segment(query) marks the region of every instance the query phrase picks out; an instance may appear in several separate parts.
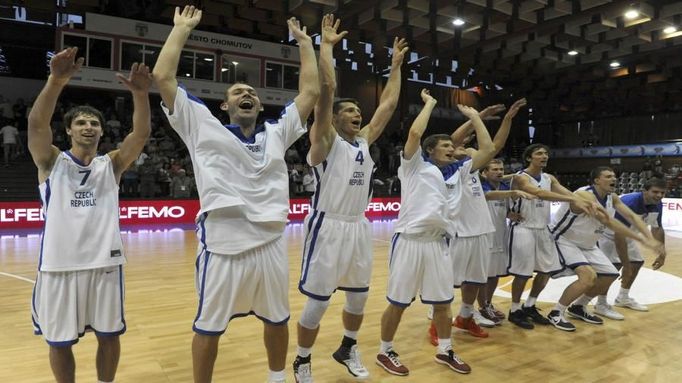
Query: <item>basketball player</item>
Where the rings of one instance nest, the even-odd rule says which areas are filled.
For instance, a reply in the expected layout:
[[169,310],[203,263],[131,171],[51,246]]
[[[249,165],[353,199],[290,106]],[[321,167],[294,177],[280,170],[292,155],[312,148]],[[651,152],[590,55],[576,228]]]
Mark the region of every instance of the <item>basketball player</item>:
[[[609,167],[599,167],[592,170],[590,177],[592,185],[579,188],[575,193],[584,199],[596,201],[605,209],[606,213],[600,211],[593,217],[575,209],[574,203],[563,204],[553,218],[550,230],[556,242],[556,247],[563,264],[578,275],[578,279],[566,287],[554,309],[549,313],[548,318],[553,326],[564,331],[575,331],[576,327],[565,318],[565,314],[592,324],[602,324],[603,320],[587,310],[586,305],[605,286],[609,286],[619,275],[618,270],[596,244],[606,226],[617,234],[640,242],[653,249],[660,247],[660,243],[654,239],[639,235],[625,226],[620,221],[613,218],[616,211],[613,192],[615,185],[615,173]],[[563,272],[555,276],[563,276],[567,274]]]
[[[662,210],[662,200],[665,195],[667,185],[664,179],[654,177],[647,180],[643,191],[622,195],[620,199],[625,207],[624,211],[618,210],[617,219],[624,223],[637,228],[642,235],[647,235],[665,244],[665,232],[661,224]],[[644,261],[639,249],[633,241],[607,230],[598,242],[600,247],[619,270],[622,266],[622,276],[621,287],[614,305],[640,311],[648,311],[648,307],[639,303],[633,298],[629,296],[629,291]],[[621,314],[612,309],[606,299],[607,286],[599,294],[595,312],[613,319],[623,319]],[[664,245],[653,264],[654,271],[664,265],[666,255]],[[652,226],[650,233],[646,225]],[[614,311],[617,315],[613,315]]]
[[[485,286],[488,280],[488,268],[490,260],[490,249],[489,234],[496,232],[490,215],[482,187],[480,183],[479,169],[485,166],[504,145],[510,130],[512,119],[526,103],[525,99],[520,99],[511,106],[504,119],[494,141],[490,139],[487,131],[483,125],[483,137],[476,131],[479,150],[469,149],[464,150],[460,145],[456,155],[462,165],[456,174],[459,178],[452,177],[447,183],[454,182],[454,188],[449,200],[453,215],[455,238],[450,241],[449,249],[453,262],[454,286],[462,289],[462,303],[459,314],[455,319],[454,326],[476,337],[487,337],[488,333],[482,329],[473,317],[481,313],[475,312],[474,305],[480,288]],[[475,127],[476,119],[470,119],[471,124]],[[433,340],[433,325],[430,332]],[[490,322],[489,325],[495,326],[495,322]],[[486,320],[481,317],[479,321]]]
[[221,336],[232,318],[253,314],[264,322],[264,337],[270,371],[269,382],[284,382],[288,340],[288,266],[286,246],[282,236],[288,213],[288,179],[284,153],[305,131],[304,123],[311,112],[319,94],[319,83],[315,56],[310,37],[294,18],[288,20],[289,30],[299,44],[301,61],[298,96],[285,107],[278,121],[266,121],[264,125],[255,124],[262,106],[254,87],[241,83],[233,84],[227,90],[221,109],[228,113],[231,124],[224,126],[199,99],[178,86],[175,76],[182,49],[192,30],[201,20],[201,11],[188,5],[181,11],[176,7],[173,29],[160,53],[153,73],[163,101],[163,107],[171,125],[188,147],[193,162],[201,206],[198,219],[198,234],[199,240],[196,276],[199,305],[193,328],[195,333],[192,346],[195,382],[210,382]]
[[53,56],[50,62],[50,74],[28,117],[28,147],[38,170],[39,187],[45,220],[37,278],[32,297],[32,316],[36,334],[42,334],[50,347],[49,357],[52,370],[57,383],[70,383],[75,381],[75,363],[72,347],[87,330],[95,331],[98,342],[96,362],[98,382],[114,382],[120,354],[120,336],[127,329],[123,311],[124,291],[122,267],[126,262],[123,252],[119,223],[118,186],[121,175],[142,151],[151,129],[148,90],[152,82],[149,70],[144,64],[133,64],[128,78],[117,73],[118,78],[132,93],[134,109],[132,119],[133,127],[118,149],[102,155],[97,154],[98,143],[103,133],[104,118],[98,110],[88,106],[76,106],[64,115],[64,125],[72,147],[63,153],[53,145],[50,123],[60,93],[83,63],[84,57],[76,60],[77,48],[68,48]]
[[346,301],[342,315],[344,334],[340,347],[331,355],[337,362],[345,366],[351,375],[358,378],[367,378],[370,374],[363,364],[358,350],[357,339],[367,298],[372,266],[372,252],[369,225],[364,213],[372,193],[372,178],[374,163],[369,152],[369,146],[378,139],[396,108],[400,92],[402,62],[408,48],[404,39],[394,39],[390,74],[377,108],[369,123],[362,128],[362,116],[357,100],[342,99],[334,103],[335,80],[332,59],[333,46],[345,36],[346,32],[337,32],[339,21],[328,15],[323,18],[320,59],[321,95],[316,107],[315,120],[310,133],[311,146],[307,158],[308,164],[313,168],[317,188],[312,198],[312,210],[305,219],[306,236],[303,253],[299,291],[308,297],[298,324],[298,338],[297,357],[292,366],[297,382],[313,382],[310,361],[312,348],[319,330],[319,324],[329,304],[329,299],[336,289],[345,291]]
[[[436,103],[427,90],[422,90],[421,95],[425,105],[411,126],[402,154],[398,176],[401,182],[401,197],[402,203],[391,246],[389,262],[389,276],[387,298],[389,304],[381,319],[381,346],[375,362],[391,374],[402,376],[410,374],[408,368],[401,363],[398,355],[393,348],[393,340],[403,313],[419,292],[422,303],[433,305],[433,321],[437,330],[438,350],[434,360],[460,373],[469,373],[472,369],[453,352],[451,341],[451,311],[453,275],[451,271],[452,265],[446,242],[446,235],[451,236],[450,210],[445,179],[451,177],[462,164],[454,161],[455,148],[447,135],[431,135],[424,140],[424,154],[419,146],[420,141]],[[459,106],[463,113],[475,115],[473,108]]]
[[507,223],[508,218],[515,223],[523,219],[519,214],[510,211],[510,201],[522,198],[529,200],[537,199],[535,196],[519,190],[510,190],[510,184],[504,181],[504,162],[500,159],[492,159],[481,173],[481,183],[485,196],[492,221],[496,231],[490,234],[489,240],[491,245],[490,254],[490,261],[488,265],[488,279],[487,284],[479,289],[478,299],[480,315],[496,325],[500,325],[505,316],[502,312],[496,309],[492,303],[492,298],[498,284],[499,278],[507,275],[508,254],[507,249],[509,230]]
[[[560,184],[554,176],[543,172],[549,158],[549,149],[545,144],[531,144],[524,150],[523,157],[528,166],[513,177],[511,190],[521,190],[536,196],[538,200],[528,201],[520,199],[515,202],[512,210],[523,217],[523,221],[512,223],[510,231],[508,273],[514,276],[512,287],[512,302],[508,320],[525,329],[534,329],[534,324],[549,325],[549,320],[539,313],[535,305],[538,296],[547,283],[550,275],[563,269],[554,243],[547,228],[550,220],[550,201],[572,202],[574,210],[594,215],[598,208],[589,200],[582,199],[580,194],[574,194]],[[531,278],[535,270],[537,272],[530,294],[523,307],[520,302],[527,280]]]

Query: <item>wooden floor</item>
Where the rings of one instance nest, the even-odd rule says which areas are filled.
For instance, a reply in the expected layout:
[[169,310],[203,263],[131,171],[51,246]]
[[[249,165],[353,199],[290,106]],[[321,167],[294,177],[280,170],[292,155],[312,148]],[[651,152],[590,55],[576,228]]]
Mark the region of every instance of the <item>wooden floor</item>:
[[[608,321],[600,327],[577,322],[577,333],[563,333],[549,326],[530,331],[519,329],[507,322],[490,332],[490,338],[480,340],[464,334],[453,334],[455,351],[474,368],[470,376],[459,375],[433,362],[434,348],[429,344],[426,333],[425,306],[415,303],[405,314],[394,344],[403,361],[412,371],[408,377],[390,376],[373,363],[378,346],[381,314],[386,306],[386,294],[388,241],[392,233],[392,222],[374,223],[374,270],[366,315],[359,342],[364,361],[371,373],[370,382],[442,382],[459,381],[482,382],[525,381],[580,382],[672,382],[682,378],[682,301],[652,305],[649,314],[623,310],[627,320],[620,322]],[[191,382],[191,323],[196,313],[196,297],[193,277],[196,241],[194,231],[177,229],[170,231],[123,232],[129,262],[126,268],[126,317],[129,331],[122,337],[122,354],[116,382]],[[29,305],[39,246],[39,236],[6,236],[0,236],[0,382],[51,382],[52,378],[47,357],[48,348],[42,338],[32,334]],[[264,382],[268,374],[261,336],[263,326],[252,317],[234,320],[222,340],[214,377],[214,382]],[[339,313],[343,304],[343,294],[338,294],[333,297],[313,353],[313,371],[317,382],[354,382],[330,356],[343,336]],[[290,294],[292,317],[290,328],[289,367],[295,352],[295,324],[305,301],[295,288],[300,268],[303,226],[291,224],[287,230],[290,260]],[[77,362],[77,381],[96,382],[94,362],[96,339],[88,333],[74,348]],[[682,261],[679,256],[682,240],[668,237],[668,262],[663,271],[682,277]],[[510,302],[498,297],[497,305],[507,312]],[[546,313],[551,303],[539,303]],[[288,381],[293,383],[293,376],[288,369]]]

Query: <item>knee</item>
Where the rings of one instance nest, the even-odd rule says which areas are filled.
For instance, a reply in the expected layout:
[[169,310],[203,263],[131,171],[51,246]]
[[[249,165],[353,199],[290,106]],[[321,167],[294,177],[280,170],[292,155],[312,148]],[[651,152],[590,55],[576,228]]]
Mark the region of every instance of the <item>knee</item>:
[[299,321],[300,325],[308,329],[315,329],[318,327],[321,320],[329,305],[329,300],[325,301],[309,298],[305,305]]
[[346,302],[343,310],[350,314],[357,315],[361,315],[364,313],[364,309],[366,302],[368,298],[368,292],[346,292]]
[[597,277],[596,272],[590,267],[585,267],[578,275],[581,282],[589,288],[591,288],[596,283]]
[[450,304],[435,304],[433,305],[434,315],[444,313],[446,314],[450,312]]

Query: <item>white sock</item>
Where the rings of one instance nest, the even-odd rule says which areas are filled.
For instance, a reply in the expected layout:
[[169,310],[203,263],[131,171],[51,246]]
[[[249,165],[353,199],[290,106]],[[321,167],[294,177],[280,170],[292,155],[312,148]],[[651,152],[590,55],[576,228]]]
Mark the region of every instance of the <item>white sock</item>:
[[383,341],[382,339],[380,347],[380,353],[384,353],[392,349],[393,349],[393,342],[391,341]]
[[475,305],[471,304],[462,303],[459,315],[463,318],[469,318],[473,316],[474,306]]
[[597,303],[601,305],[608,305],[607,296],[605,295],[600,295],[598,296],[597,297]]
[[511,312],[515,312],[516,311],[521,310],[522,307],[520,302],[512,302],[511,305]]
[[578,299],[573,302],[573,304],[581,306],[587,306],[589,303],[593,298],[594,297],[589,297],[584,294],[578,298]]
[[269,370],[269,381],[272,382],[276,382],[285,381],[286,377],[286,370],[276,371]]
[[304,358],[310,356],[312,351],[312,348],[307,348],[299,346],[297,346],[297,355]]
[[438,353],[446,353],[450,350],[452,349],[452,342],[451,338],[441,339],[439,337],[438,342]]
[[344,336],[348,337],[352,339],[357,340],[358,332],[359,331],[352,331],[345,329],[344,330]]
[[618,296],[618,298],[628,298],[629,296],[629,289],[628,289],[621,287]]
[[561,303],[557,302],[553,310],[558,310],[563,317],[563,315],[566,309],[566,306],[562,305]]
[[537,300],[537,297],[535,297],[529,296],[526,300],[523,306],[526,307],[530,307],[534,306]]

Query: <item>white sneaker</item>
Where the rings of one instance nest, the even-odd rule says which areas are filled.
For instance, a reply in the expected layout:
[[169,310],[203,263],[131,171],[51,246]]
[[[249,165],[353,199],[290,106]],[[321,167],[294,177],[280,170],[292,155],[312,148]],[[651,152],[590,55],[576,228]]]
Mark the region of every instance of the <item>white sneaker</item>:
[[645,312],[649,310],[647,306],[639,303],[633,298],[629,297],[622,298],[618,297],[615,300],[615,306],[629,308],[633,310]]
[[427,315],[427,319],[431,321],[433,320],[433,318],[434,310],[433,305],[429,305],[428,308]]
[[607,318],[614,320],[624,320],[624,315],[614,310],[612,306],[608,304],[600,304],[598,303],[594,305],[594,313]]
[[475,310],[473,314],[473,317],[475,321],[480,327],[494,328],[496,323],[484,317],[480,314],[480,312]]
[[365,366],[362,363],[361,357],[357,345],[353,345],[350,349],[341,346],[332,356],[339,363],[345,365],[349,373],[358,379],[365,379],[369,377],[369,372]]

